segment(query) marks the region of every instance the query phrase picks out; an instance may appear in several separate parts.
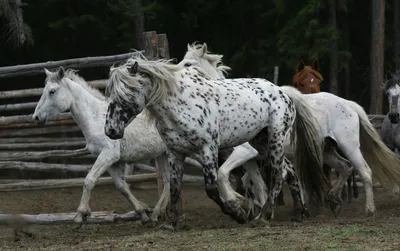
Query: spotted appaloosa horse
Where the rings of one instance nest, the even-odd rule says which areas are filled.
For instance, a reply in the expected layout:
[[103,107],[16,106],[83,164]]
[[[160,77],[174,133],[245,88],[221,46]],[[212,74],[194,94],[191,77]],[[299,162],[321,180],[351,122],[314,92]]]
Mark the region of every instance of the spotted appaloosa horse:
[[[297,88],[301,92],[304,94],[320,93],[320,83],[324,80],[320,72],[319,62],[316,58],[310,66],[306,66],[303,60],[300,61],[297,67],[295,75],[293,77],[293,86]],[[345,189],[343,189],[343,196],[346,196],[348,203],[351,203],[354,195],[354,199],[358,197],[358,188],[355,177],[355,173],[353,170],[351,176],[347,180],[347,195]],[[330,182],[331,167],[324,163],[324,172],[326,176]],[[279,203],[283,203],[283,193],[281,193],[279,197]],[[338,153],[343,157],[343,155],[339,149],[337,149]],[[336,170],[337,177],[339,175]]]
[[[225,214],[229,214],[241,223],[247,222],[246,203],[242,203],[241,196],[236,193],[226,184],[217,184],[218,150],[235,146],[248,142],[267,160],[272,171],[272,176],[268,183],[270,186],[269,195],[263,207],[259,222],[265,222],[273,218],[275,199],[281,190],[282,182],[287,175],[285,166],[290,162],[284,157],[284,142],[291,127],[297,139],[295,158],[303,180],[308,180],[302,183],[312,185],[316,193],[325,195],[329,186],[322,172],[322,141],[317,122],[306,105],[305,99],[299,91],[290,86],[279,87],[264,79],[234,79],[212,80],[199,67],[183,67],[164,60],[150,61],[144,58],[131,58],[126,64],[111,69],[109,82],[106,90],[111,100],[106,117],[105,132],[111,139],[118,139],[123,137],[125,127],[141,112],[145,109],[151,118],[155,119],[158,130],[168,148],[167,152],[171,173],[170,178],[172,222],[170,229],[176,229],[178,217],[178,205],[181,189],[183,169],[183,161],[186,156],[191,156],[202,164],[207,195],[217,203]],[[219,193],[222,189],[226,193]]]
[[[374,215],[376,209],[374,204],[372,184],[372,171],[381,185],[390,191],[397,191],[400,183],[400,161],[394,153],[388,148],[384,144],[362,107],[356,103],[339,97],[329,93],[322,92],[313,94],[304,94],[311,110],[317,119],[326,142],[324,150],[324,162],[330,166],[335,168],[340,174],[329,194],[333,196],[329,198],[341,200],[340,194],[344,186],[346,179],[350,176],[353,166],[363,180],[366,196],[366,203],[365,207],[367,215]],[[206,49],[206,44],[196,46],[197,53],[187,52],[184,59],[179,64],[191,67],[196,66],[201,68],[209,74],[214,76],[223,75],[221,69],[223,65],[221,61],[222,55],[216,55],[205,53]],[[220,167],[219,172],[223,172],[223,169],[232,170],[255,157],[251,146],[245,148],[241,145],[236,147],[224,164]],[[292,159],[293,154],[289,142],[285,142],[285,156]],[[346,158],[339,155],[337,149],[341,150]],[[340,207],[334,209],[336,214],[340,211]],[[230,163],[227,167],[225,163]],[[241,148],[240,152],[236,151]]]

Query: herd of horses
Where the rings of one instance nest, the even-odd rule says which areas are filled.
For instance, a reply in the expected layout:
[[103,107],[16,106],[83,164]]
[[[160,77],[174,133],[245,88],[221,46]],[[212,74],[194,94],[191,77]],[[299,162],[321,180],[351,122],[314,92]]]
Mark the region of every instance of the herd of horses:
[[[163,226],[173,231],[177,228],[184,162],[187,157],[199,162],[203,169],[205,188],[207,194],[220,208],[223,213],[228,215],[241,224],[249,222],[264,226],[273,218],[276,205],[284,203],[282,189],[283,180],[288,184],[294,204],[294,220],[301,221],[304,216],[310,216],[309,205],[315,205],[315,214],[328,203],[333,213],[337,216],[342,206],[342,192],[348,182],[348,199],[357,198],[358,191],[355,179],[356,172],[363,181],[366,197],[365,212],[372,216],[376,211],[373,197],[372,174],[388,192],[398,192],[400,179],[400,161],[390,143],[386,146],[378,132],[373,126],[363,108],[356,103],[325,92],[320,92],[320,84],[323,78],[319,71],[318,60],[308,67],[301,61],[293,78],[293,86],[278,86],[265,79],[257,78],[224,78],[230,68],[222,63],[223,55],[209,53],[206,43],[189,45],[182,61],[176,64],[169,60],[148,60],[142,55],[129,59],[121,65],[111,67],[105,95],[90,86],[73,70],[60,67],[54,72],[45,69],[46,78],[43,93],[35,109],[33,119],[36,123],[43,124],[55,118],[61,113],[69,110],[86,138],[87,148],[97,159],[85,178],[81,200],[74,221],[82,226],[91,212],[89,204],[91,193],[99,177],[107,171],[114,181],[116,187],[127,199],[140,217],[143,224],[156,225],[161,217],[166,217],[168,204],[170,208],[169,221]],[[126,163],[135,163],[154,158],[162,171],[164,188],[153,211],[133,195],[124,179],[124,168]],[[400,81],[394,78],[385,86],[391,109],[386,120],[386,132],[399,122],[398,99],[400,92]],[[335,170],[338,177],[332,185],[330,178],[331,169]],[[232,188],[229,178],[232,173],[236,179],[236,188]]]

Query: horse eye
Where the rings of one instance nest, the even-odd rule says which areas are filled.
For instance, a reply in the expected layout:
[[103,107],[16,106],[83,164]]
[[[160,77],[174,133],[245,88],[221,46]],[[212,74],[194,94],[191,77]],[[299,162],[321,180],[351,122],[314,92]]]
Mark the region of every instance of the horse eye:
[[189,67],[193,64],[189,63],[185,63],[184,65],[185,67]]
[[53,89],[54,90],[50,90],[49,93],[51,95],[52,95],[57,91]]

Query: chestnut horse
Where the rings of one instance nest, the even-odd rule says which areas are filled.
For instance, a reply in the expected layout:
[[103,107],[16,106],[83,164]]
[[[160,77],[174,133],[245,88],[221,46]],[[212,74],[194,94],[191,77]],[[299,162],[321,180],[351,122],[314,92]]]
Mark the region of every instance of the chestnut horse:
[[[294,87],[304,94],[320,93],[320,84],[323,80],[323,78],[319,71],[319,62],[315,59],[311,66],[306,66],[302,59],[298,64],[296,72],[293,78],[293,83]],[[350,203],[353,197],[356,198],[358,197],[358,188],[355,179],[355,175],[354,170],[351,176],[347,179],[348,189],[348,202]],[[324,164],[324,171],[326,176],[330,181],[330,172],[331,168]],[[340,149],[337,149],[339,153],[340,153]],[[283,200],[280,197],[279,200]],[[353,180],[353,187],[352,185]]]

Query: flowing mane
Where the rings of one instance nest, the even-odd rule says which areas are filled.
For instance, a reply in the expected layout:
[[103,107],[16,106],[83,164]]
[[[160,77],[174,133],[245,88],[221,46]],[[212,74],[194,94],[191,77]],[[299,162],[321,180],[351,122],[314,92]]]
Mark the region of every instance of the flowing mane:
[[[71,69],[67,69],[64,74],[64,78],[67,78],[83,87],[86,90],[100,100],[106,101],[107,99],[99,90],[87,84],[87,83],[82,77],[77,74],[76,75],[77,70]],[[49,81],[55,82],[59,82],[59,80],[56,73],[51,75],[47,76],[45,82],[46,83]]]
[[315,77],[321,81],[323,81],[323,78],[321,74],[317,71],[311,68],[313,67],[309,66],[305,66],[304,69],[299,72],[298,70],[293,78],[293,83],[300,83],[306,78],[309,73],[313,74]]
[[[139,54],[138,56],[128,59],[126,63],[116,67],[112,66],[110,69],[109,83],[106,89],[106,93],[116,93],[116,98],[123,102],[130,103],[130,97],[136,95],[133,89],[142,87],[140,86],[146,84],[150,81],[156,85],[146,105],[148,106],[157,102],[163,99],[169,89],[175,87],[176,83],[174,73],[184,68],[183,67],[173,64],[171,60],[160,59],[158,60],[147,60],[143,55]],[[136,63],[138,64],[138,74],[132,75],[130,74],[130,70]]]
[[232,69],[228,66],[224,65],[222,62],[223,55],[215,54],[211,54],[211,53],[208,49],[206,43],[202,44],[196,44],[196,41],[195,43],[189,44],[187,46],[187,51],[184,57],[184,59],[193,59],[199,61],[199,59],[205,59],[219,71],[223,74],[220,75],[226,75],[229,70],[231,70]]

